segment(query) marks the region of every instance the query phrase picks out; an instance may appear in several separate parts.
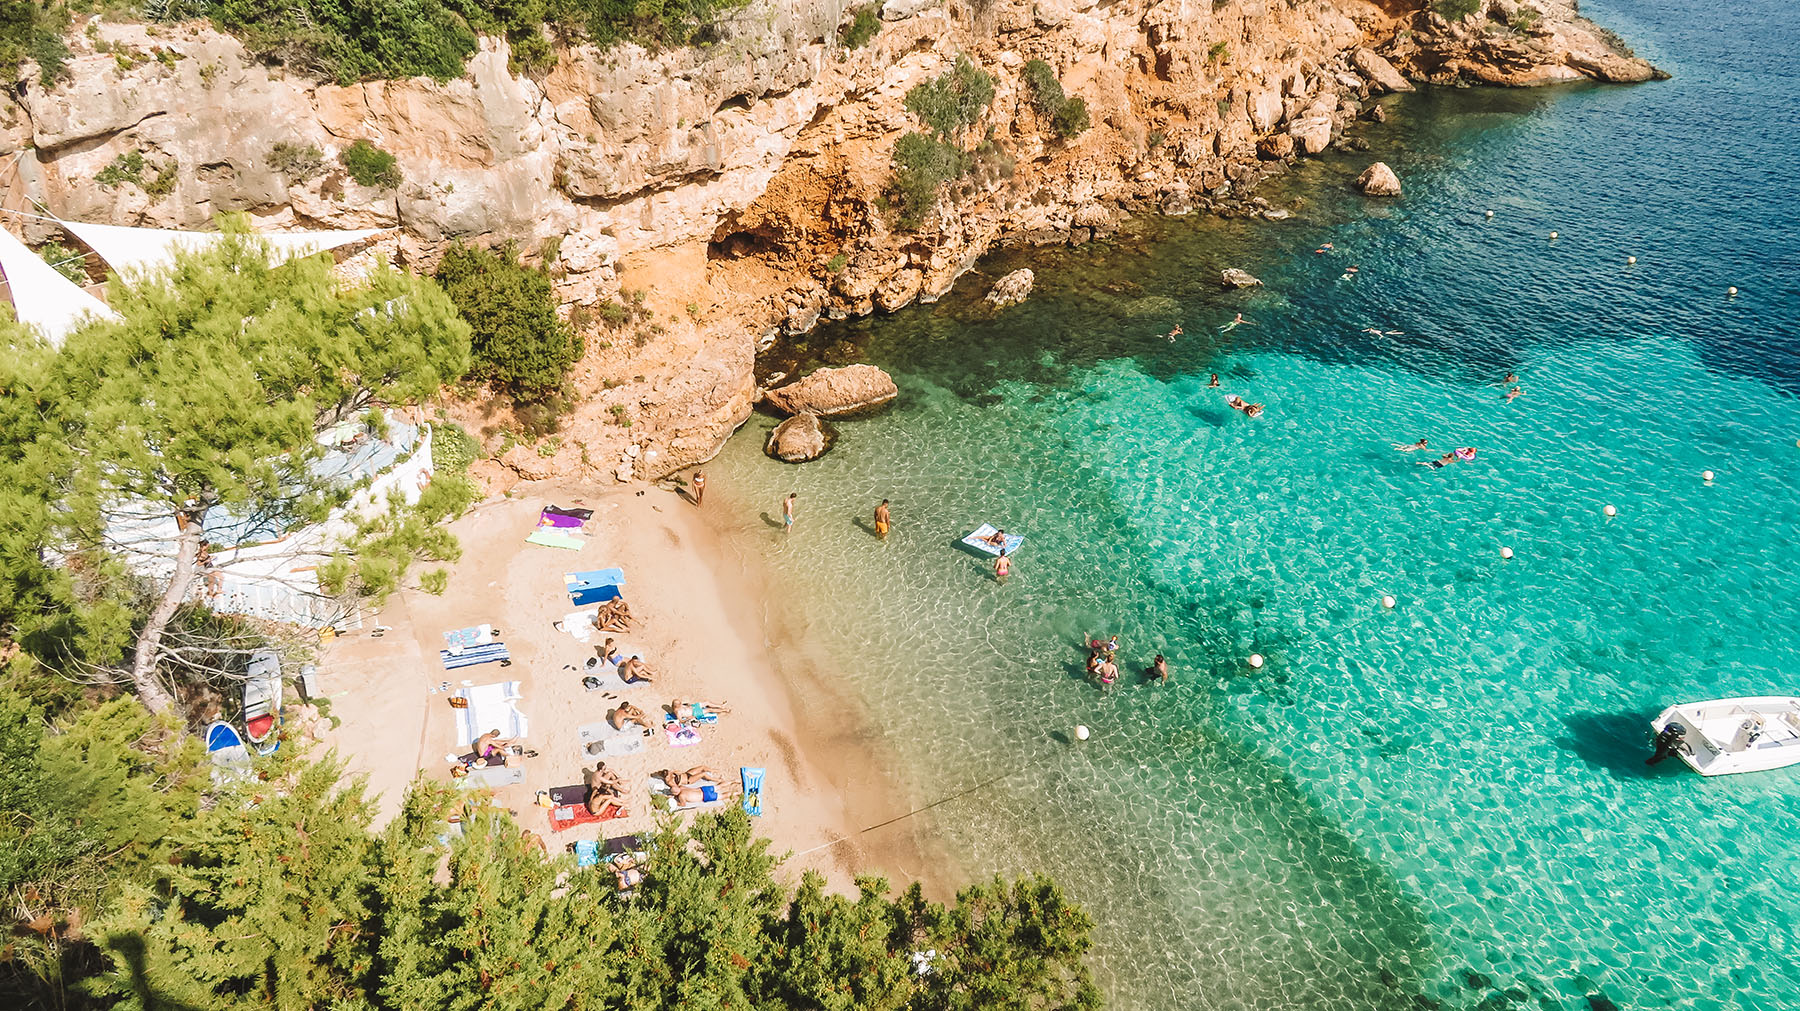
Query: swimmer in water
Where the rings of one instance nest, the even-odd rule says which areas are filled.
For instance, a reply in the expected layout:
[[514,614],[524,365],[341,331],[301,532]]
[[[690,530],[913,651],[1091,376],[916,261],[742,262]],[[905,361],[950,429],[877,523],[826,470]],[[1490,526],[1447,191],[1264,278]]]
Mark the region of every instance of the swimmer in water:
[[1263,411],[1264,404],[1256,403],[1251,403],[1234,394],[1226,397],[1228,405],[1252,418],[1259,417]]
[[1166,336],[1167,340],[1172,343],[1184,332],[1180,325],[1176,325]]
[[1208,386],[1208,388],[1218,388],[1220,385],[1219,375],[1215,373],[1210,375]]
[[1501,385],[1508,385],[1518,383],[1518,378],[1516,374],[1509,371],[1501,381]]
[[1523,390],[1522,386],[1515,386],[1505,394],[1506,401],[1510,402],[1519,396],[1523,395],[1525,391]]
[[1233,320],[1219,327],[1220,332],[1224,332],[1232,330],[1241,325],[1250,324],[1254,323],[1244,318],[1241,313],[1238,313]]
[[1333,244],[1329,243],[1326,243],[1314,251],[1317,253],[1324,253],[1333,250]]
[[1427,439],[1422,438],[1416,442],[1409,444],[1393,444],[1394,449],[1404,452],[1413,452],[1423,450],[1428,448]]
[[1442,457],[1434,460],[1420,461],[1420,465],[1432,467],[1434,469],[1440,469],[1452,463],[1456,462],[1458,458],[1456,453],[1453,451],[1446,454]]
[[1383,335],[1383,331],[1372,327],[1368,328],[1364,328],[1361,332],[1378,336]]

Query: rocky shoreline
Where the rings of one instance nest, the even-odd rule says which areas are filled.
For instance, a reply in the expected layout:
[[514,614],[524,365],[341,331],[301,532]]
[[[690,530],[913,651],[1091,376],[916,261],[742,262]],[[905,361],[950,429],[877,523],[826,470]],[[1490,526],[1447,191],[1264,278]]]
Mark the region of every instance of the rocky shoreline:
[[[717,46],[655,54],[631,45],[569,50],[540,78],[509,74],[505,42],[486,39],[464,78],[322,85],[252,61],[238,42],[203,25],[77,24],[68,80],[46,89],[29,63],[0,109],[0,154],[12,154],[7,187],[70,220],[207,229],[219,211],[247,211],[261,228],[370,227],[393,230],[366,253],[428,271],[450,242],[510,243],[551,272],[565,312],[586,338],[587,352],[571,378],[573,396],[552,425],[472,390],[445,407],[499,454],[476,469],[495,491],[521,478],[652,479],[710,457],[754,408],[758,352],[825,319],[893,310],[943,294],[988,251],[1002,246],[1078,243],[1109,234],[1131,213],[1283,216],[1251,191],[1294,159],[1360,143],[1353,124],[1383,114],[1375,99],[1422,83],[1526,86],[1572,80],[1643,81],[1661,74],[1561,1],[1463,0],[1468,8],[1327,0],[1290,6],[1258,0],[1128,0],[1100,7],[1095,0],[887,0],[878,33],[859,49],[837,35],[854,11],[840,3],[751,6],[738,14]],[[942,72],[962,53],[994,77],[994,95],[976,129],[985,140],[979,170],[956,182],[917,230],[899,230],[887,201],[896,140],[919,124],[903,103],[908,89]],[[1022,69],[1038,59],[1091,111],[1092,127],[1065,140],[1032,105]],[[359,185],[336,159],[356,139],[393,153],[404,181],[393,187]],[[134,157],[147,167],[141,178],[106,181],[106,167]],[[33,221],[25,237],[41,242],[53,229]]]

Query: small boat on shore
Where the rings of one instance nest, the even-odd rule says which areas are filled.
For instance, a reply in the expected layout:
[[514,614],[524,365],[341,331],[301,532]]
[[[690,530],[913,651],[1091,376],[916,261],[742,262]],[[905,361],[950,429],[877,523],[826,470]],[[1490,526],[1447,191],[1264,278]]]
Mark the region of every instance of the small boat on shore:
[[1706,776],[1770,770],[1800,763],[1800,697],[1767,696],[1720,699],[1670,706],[1651,723],[1656,737],[1656,752],[1649,761],[1653,764],[1671,755],[1677,755],[1693,769]]
[[280,746],[274,730],[279,726],[282,698],[282,682],[279,656],[272,650],[260,650],[252,654],[243,688],[243,716],[247,740],[258,756],[272,754]]

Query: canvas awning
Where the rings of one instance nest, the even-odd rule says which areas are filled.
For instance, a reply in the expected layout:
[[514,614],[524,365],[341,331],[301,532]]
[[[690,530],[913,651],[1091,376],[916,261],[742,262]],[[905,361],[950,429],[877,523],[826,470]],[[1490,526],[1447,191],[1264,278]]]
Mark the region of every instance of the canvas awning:
[[90,317],[117,319],[117,315],[102,302],[62,275],[7,230],[0,229],[0,271],[5,275],[7,296],[12,303],[15,316],[20,322],[36,327],[51,345],[59,346],[69,333]]

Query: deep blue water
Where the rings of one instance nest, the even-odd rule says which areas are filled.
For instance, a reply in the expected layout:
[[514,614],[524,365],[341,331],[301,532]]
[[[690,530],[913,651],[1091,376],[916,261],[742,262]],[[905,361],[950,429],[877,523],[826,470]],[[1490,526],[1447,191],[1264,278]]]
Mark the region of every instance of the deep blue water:
[[[904,396],[886,415],[845,424],[838,448],[799,469],[760,456],[769,420],[755,420],[709,469],[709,485],[789,590],[776,610],[819,650],[789,661],[821,667],[866,702],[913,795],[926,801],[985,786],[897,829],[934,832],[969,874],[1047,869],[1097,915],[1097,963],[1115,1005],[1132,1008],[1791,1008],[1800,996],[1800,769],[1712,780],[1644,763],[1649,718],[1670,701],[1739,694],[1800,694],[1800,273],[1791,221],[1800,187],[1800,89],[1787,54],[1800,37],[1796,7],[1665,1],[1589,8],[1676,77],[1635,87],[1431,91],[1395,102],[1368,155],[1328,156],[1264,187],[1290,221],[1143,221],[1115,240],[1066,252],[1000,255],[940,303],[821,331],[811,343],[819,361],[871,360],[894,373]],[[1174,683],[1099,690],[1083,678],[1078,640],[1099,629],[1121,634],[1130,668],[1167,653]],[[1008,585],[950,542],[984,519],[1029,535]],[[992,318],[975,304],[987,281],[1023,263],[1039,270],[1031,301]],[[1373,157],[1393,164],[1407,190],[1398,202],[1363,200],[1347,184]],[[1432,471],[1392,442],[1477,447],[1476,460]],[[801,492],[800,526],[787,538],[757,521],[788,489]],[[880,497],[894,501],[895,536],[878,544],[857,523]],[[1249,268],[1266,287],[1221,295],[1221,267]],[[1226,407],[1225,392],[1268,405],[1257,420]],[[1504,400],[1506,373],[1519,374],[1525,396]],[[1218,331],[1238,311],[1252,324]]]

